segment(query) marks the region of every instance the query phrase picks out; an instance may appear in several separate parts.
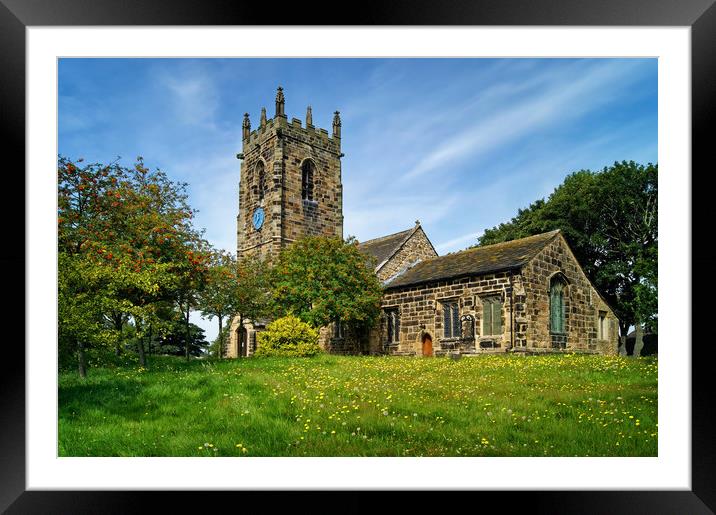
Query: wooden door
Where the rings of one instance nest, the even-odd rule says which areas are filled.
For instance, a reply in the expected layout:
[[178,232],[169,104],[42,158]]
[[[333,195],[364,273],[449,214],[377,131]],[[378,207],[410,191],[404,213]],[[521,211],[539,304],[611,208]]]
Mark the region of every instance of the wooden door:
[[432,337],[428,334],[427,334],[423,336],[422,345],[422,355],[425,356],[432,356],[433,354]]

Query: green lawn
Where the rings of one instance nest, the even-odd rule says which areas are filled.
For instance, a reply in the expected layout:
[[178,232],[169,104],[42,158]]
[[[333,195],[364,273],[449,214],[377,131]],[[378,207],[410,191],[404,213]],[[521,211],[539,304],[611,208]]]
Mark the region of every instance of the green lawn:
[[150,357],[148,371],[132,366],[112,366],[90,369],[88,378],[82,381],[74,371],[59,374],[59,456],[657,456],[657,359],[633,358],[575,355],[520,356],[488,355],[454,361],[444,358],[318,356],[314,358],[254,358],[237,360],[185,362],[182,358]]

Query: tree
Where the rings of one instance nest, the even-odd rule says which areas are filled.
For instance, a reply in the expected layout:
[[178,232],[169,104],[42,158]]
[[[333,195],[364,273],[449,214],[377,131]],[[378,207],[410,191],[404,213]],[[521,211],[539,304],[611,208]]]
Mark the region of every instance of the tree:
[[[185,356],[187,352],[187,330],[183,316],[177,312],[174,320],[168,322],[165,327],[157,338],[157,351],[159,354],[180,356]],[[188,336],[189,345],[188,350],[190,356],[198,357],[205,355],[209,345],[205,338],[205,333],[203,329],[193,323],[189,323]]]
[[[140,157],[132,168],[121,167],[116,162],[106,166],[98,163],[83,165],[60,156],[58,162],[58,251],[64,264],[82,263],[87,277],[95,277],[94,281],[72,281],[72,267],[60,267],[60,274],[69,274],[65,286],[71,285],[83,291],[86,299],[94,297],[91,313],[98,318],[92,324],[108,325],[115,334],[115,350],[121,348],[121,334],[122,320],[133,319],[138,331],[148,331],[149,335],[157,322],[156,304],[186,294],[187,282],[194,287],[203,270],[201,253],[206,245],[191,223],[194,213],[187,203],[186,183],[173,183],[161,170],[149,171]],[[70,314],[75,308],[60,306],[59,330],[67,334]],[[145,364],[143,344],[137,348],[141,364]],[[92,339],[85,333],[81,333],[85,340],[77,345],[87,346]],[[62,295],[59,302],[73,302],[69,295]]]
[[255,258],[248,257],[237,260],[235,270],[235,279],[234,302],[232,316],[238,317],[238,327],[242,327],[245,320],[257,320],[269,314],[271,310],[272,293],[271,289],[272,271],[269,261]]
[[272,301],[274,313],[280,316],[293,314],[316,329],[338,320],[348,325],[370,327],[379,315],[382,287],[365,255],[358,250],[357,243],[353,238],[344,241],[339,238],[317,237],[307,237],[293,243],[280,254],[272,276]]
[[225,345],[224,338],[223,322],[225,318],[234,315],[237,308],[238,284],[236,273],[237,265],[236,259],[230,254],[222,251],[212,253],[212,261],[207,274],[207,283],[199,298],[198,305],[204,317],[211,319],[217,317],[219,329],[218,335],[219,341],[217,349],[217,356],[220,360],[223,356],[223,350]]
[[570,174],[561,185],[557,187],[547,200],[539,200],[517,214],[511,221],[486,230],[479,240],[479,245],[486,245],[510,240],[556,229],[561,230],[588,277],[614,310],[620,322],[621,343],[623,347],[629,326],[635,325],[639,341],[643,323],[655,329],[658,321],[657,298],[658,204],[658,165],[643,165],[625,161],[596,172],[583,170]]

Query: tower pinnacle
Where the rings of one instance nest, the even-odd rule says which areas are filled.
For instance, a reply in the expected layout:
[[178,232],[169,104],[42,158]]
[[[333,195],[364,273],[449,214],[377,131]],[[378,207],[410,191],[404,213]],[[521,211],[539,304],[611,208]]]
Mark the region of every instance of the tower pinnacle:
[[285,100],[283,92],[283,89],[280,85],[277,89],[275,104],[275,117],[286,117],[284,109],[285,105]]
[[244,140],[248,139],[251,131],[251,126],[250,122],[249,115],[248,113],[244,113],[244,115],[242,127],[242,137]]
[[335,111],[334,113],[333,124],[333,137],[341,138],[341,120],[339,115],[340,115],[339,111]]
[[313,125],[312,116],[312,108],[310,105],[307,107],[306,118],[306,127],[311,126]]

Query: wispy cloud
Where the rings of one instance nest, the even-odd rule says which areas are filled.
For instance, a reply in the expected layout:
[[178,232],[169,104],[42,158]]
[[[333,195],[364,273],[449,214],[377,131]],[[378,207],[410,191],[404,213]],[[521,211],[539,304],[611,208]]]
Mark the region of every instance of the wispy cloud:
[[578,78],[567,82],[561,73],[547,89],[532,96],[460,130],[460,134],[447,136],[431,151],[425,154],[416,165],[401,177],[401,181],[408,181],[416,178],[465,156],[475,157],[488,151],[493,151],[513,141],[522,135],[536,131],[548,125],[574,118],[597,108],[614,97],[613,91],[603,86],[618,80],[625,86],[630,81],[629,66],[622,65],[616,66],[606,63],[594,67]]

